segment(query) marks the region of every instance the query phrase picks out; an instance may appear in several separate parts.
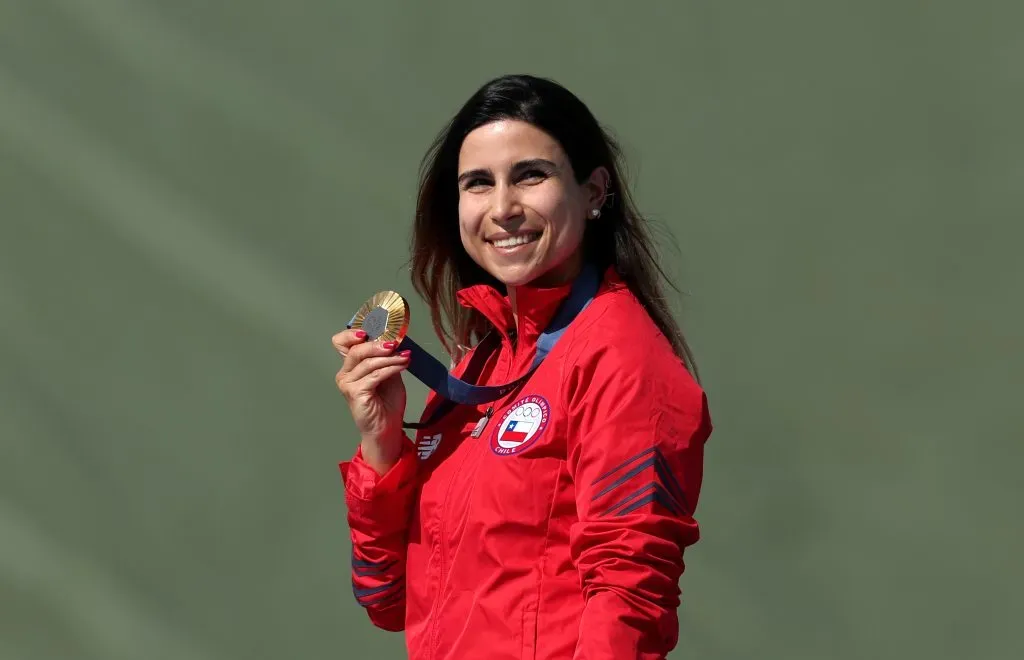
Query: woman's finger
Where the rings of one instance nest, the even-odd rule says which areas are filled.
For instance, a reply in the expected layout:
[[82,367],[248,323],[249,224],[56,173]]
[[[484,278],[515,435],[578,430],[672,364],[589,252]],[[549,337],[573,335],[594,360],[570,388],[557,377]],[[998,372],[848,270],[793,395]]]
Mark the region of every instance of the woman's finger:
[[397,347],[397,342],[366,342],[365,340],[351,346],[346,352],[345,360],[342,368],[347,371],[351,371],[355,369],[359,363],[369,358],[383,356],[388,356],[392,355]]
[[[337,387],[346,398],[350,401],[364,394],[373,392],[376,388],[388,378],[407,369],[408,365],[407,361],[381,367],[371,371],[361,379],[351,380],[351,373],[341,369],[336,373],[335,380]],[[395,360],[396,358],[384,358]]]
[[366,341],[368,335],[363,331],[359,330],[347,329],[332,336],[332,344],[336,351],[342,356],[346,356],[352,347]]
[[402,354],[370,357],[360,361],[355,367],[348,371],[346,381],[352,383],[356,383],[364,379],[370,375],[375,371],[383,368],[396,365],[407,366],[409,363],[409,357],[404,350]]
[[400,364],[391,366],[383,367],[374,371],[360,382],[369,381],[372,383],[372,387],[375,388],[380,384],[392,377],[401,373],[408,368],[408,364]]

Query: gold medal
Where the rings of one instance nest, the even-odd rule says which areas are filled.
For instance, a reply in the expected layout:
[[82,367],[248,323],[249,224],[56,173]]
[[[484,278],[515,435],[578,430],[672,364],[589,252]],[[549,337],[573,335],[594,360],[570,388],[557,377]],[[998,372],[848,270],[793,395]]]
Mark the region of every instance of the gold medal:
[[367,333],[369,341],[390,341],[401,342],[405,337],[409,326],[410,312],[408,304],[400,294],[392,291],[383,291],[376,294],[364,303],[356,313],[349,326],[354,329],[360,329]]

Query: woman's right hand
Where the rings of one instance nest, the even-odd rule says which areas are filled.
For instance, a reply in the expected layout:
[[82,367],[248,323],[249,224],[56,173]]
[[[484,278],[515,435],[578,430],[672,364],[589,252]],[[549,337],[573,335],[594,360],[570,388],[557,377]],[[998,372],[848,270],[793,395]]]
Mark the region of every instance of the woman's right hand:
[[409,366],[409,351],[393,354],[398,342],[368,342],[366,333],[359,330],[345,330],[332,337],[333,346],[344,357],[344,364],[336,375],[337,387],[346,398],[354,421],[361,435],[362,458],[382,476],[398,461],[402,449],[402,443],[406,441],[402,426],[406,403],[406,391],[400,374]]

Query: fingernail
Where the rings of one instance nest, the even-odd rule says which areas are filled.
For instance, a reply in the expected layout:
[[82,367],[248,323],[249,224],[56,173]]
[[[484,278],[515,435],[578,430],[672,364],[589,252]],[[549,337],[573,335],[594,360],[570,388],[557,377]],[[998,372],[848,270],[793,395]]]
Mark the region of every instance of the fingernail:
[[355,336],[359,339],[366,339],[368,335],[365,331],[359,330],[355,332]]
[[391,350],[397,347],[398,343],[399,342],[393,341],[389,341],[382,344],[383,348],[388,349],[386,350]]
[[411,354],[411,350],[403,350],[398,354],[402,357],[409,357]]

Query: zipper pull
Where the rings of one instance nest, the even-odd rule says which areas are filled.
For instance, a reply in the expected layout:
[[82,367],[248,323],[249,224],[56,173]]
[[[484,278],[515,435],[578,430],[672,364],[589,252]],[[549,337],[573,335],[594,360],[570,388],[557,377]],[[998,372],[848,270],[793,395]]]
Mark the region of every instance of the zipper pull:
[[474,438],[479,438],[482,434],[489,420],[493,413],[493,407],[488,407],[488,408],[483,417],[480,418],[477,423],[470,436]]

